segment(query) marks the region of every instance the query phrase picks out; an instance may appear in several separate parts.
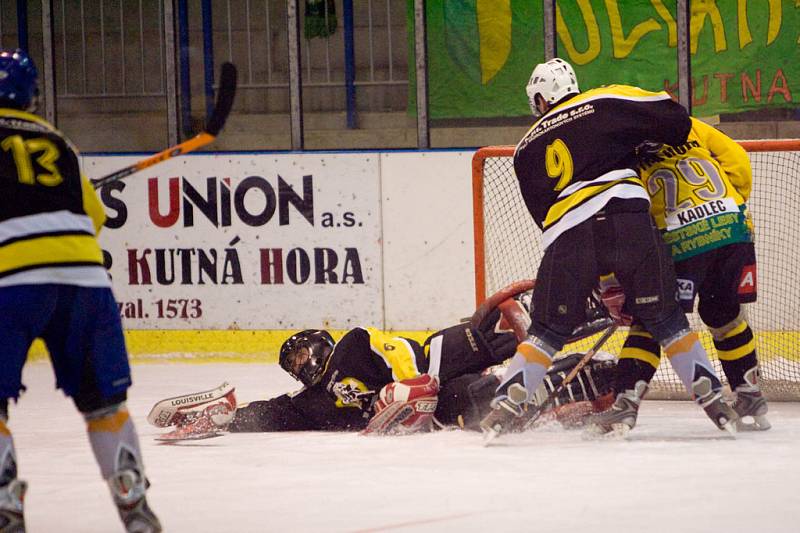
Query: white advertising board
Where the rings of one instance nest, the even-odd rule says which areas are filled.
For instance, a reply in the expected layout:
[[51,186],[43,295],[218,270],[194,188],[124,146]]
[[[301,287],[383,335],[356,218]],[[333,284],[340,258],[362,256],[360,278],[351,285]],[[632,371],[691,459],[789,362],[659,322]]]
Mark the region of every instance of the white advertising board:
[[[344,329],[361,324],[382,324],[383,315],[379,160],[377,154],[216,154],[179,157],[103,188],[100,195],[110,220],[100,237],[126,329],[300,329],[314,327]],[[90,177],[100,177],[138,159],[131,157],[84,157],[83,170]]]
[[458,323],[461,318],[470,316],[474,310],[474,261],[471,168],[472,152],[438,151],[434,152],[398,152],[381,154],[382,200],[384,252],[384,279],[385,317],[387,329],[435,330]]

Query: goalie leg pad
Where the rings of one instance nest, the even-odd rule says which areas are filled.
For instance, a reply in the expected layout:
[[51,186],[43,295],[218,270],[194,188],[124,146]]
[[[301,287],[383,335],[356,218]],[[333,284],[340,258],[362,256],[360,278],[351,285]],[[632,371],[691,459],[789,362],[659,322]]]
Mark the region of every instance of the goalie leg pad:
[[205,403],[187,413],[178,421],[176,429],[160,436],[156,437],[156,441],[167,442],[173,442],[187,440],[196,440],[219,436],[226,430],[235,417],[237,409],[237,404],[233,389],[226,396],[218,400]]
[[401,435],[430,430],[433,424],[433,418],[438,402],[439,385],[437,378],[424,374],[413,378],[387,384],[380,392],[374,407],[375,413],[363,433],[367,434],[388,435]]
[[[225,382],[216,388],[206,391],[178,396],[160,401],[155,404],[148,415],[147,420],[156,427],[167,427],[184,424],[200,416],[211,404],[224,402],[235,412],[236,402],[234,393],[235,389],[230,383]],[[232,411],[228,416],[220,413],[215,413],[220,426],[229,423],[233,417]]]

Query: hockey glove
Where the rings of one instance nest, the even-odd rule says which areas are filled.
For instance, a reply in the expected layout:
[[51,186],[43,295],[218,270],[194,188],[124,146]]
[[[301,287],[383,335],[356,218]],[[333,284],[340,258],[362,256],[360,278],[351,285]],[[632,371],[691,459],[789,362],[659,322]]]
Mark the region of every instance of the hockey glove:
[[630,326],[633,320],[632,316],[624,312],[625,296],[623,289],[619,286],[612,286],[606,288],[601,292],[600,297],[609,314],[618,326]]
[[664,144],[647,140],[636,146],[635,151],[636,157],[641,163],[646,165],[654,162],[660,160],[659,155],[660,150],[663,148]]
[[526,329],[530,321],[527,313],[516,300],[510,299],[502,303],[483,320],[474,331],[475,334],[488,352],[489,357],[494,361],[500,363],[512,356],[515,352],[518,342],[519,334]]

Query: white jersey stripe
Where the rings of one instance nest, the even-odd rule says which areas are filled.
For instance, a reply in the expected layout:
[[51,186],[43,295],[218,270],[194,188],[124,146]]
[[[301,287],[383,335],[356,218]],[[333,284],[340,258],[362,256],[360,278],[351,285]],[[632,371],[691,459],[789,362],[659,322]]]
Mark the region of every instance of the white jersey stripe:
[[0,243],[17,238],[52,232],[73,231],[85,232],[91,235],[95,235],[94,225],[89,215],[81,215],[65,210],[57,211],[16,217],[0,222]]
[[619,170],[615,170],[599,176],[591,181],[578,181],[563,189],[557,198],[562,199],[587,186],[592,186],[611,181],[638,176],[633,169],[621,169]]
[[626,199],[641,198],[649,202],[649,196],[642,186],[625,183],[620,183],[593,197],[589,200],[568,212],[557,222],[544,231],[542,235],[542,245],[545,250],[560,235],[575,226],[588,219],[603,208],[612,198],[621,198]]
[[428,374],[433,377],[438,377],[441,364],[443,341],[443,335],[438,335],[432,339],[429,346],[429,363]]
[[36,285],[47,284],[70,285],[86,287],[112,287],[106,268],[99,266],[77,266],[73,267],[59,266],[35,268],[0,278],[0,287],[5,287],[19,285]]

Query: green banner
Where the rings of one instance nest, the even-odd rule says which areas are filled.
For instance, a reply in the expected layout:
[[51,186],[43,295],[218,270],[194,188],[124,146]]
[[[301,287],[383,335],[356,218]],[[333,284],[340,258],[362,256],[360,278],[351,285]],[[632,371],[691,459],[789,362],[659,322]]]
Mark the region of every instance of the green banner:
[[[542,0],[430,0],[426,2],[429,79],[429,112],[431,118],[507,117],[528,115],[530,111],[524,89],[532,68],[544,59]],[[704,0],[691,3],[691,31],[693,115],[701,116],[769,108],[800,107],[800,0]],[[610,83],[632,84],[650,90],[667,90],[677,95],[677,49],[676,0],[559,0],[556,9],[558,55],[574,65],[582,90]],[[408,1],[408,14],[410,65],[414,65],[413,0]],[[410,109],[413,113],[415,104],[414,73],[410,68]]]

